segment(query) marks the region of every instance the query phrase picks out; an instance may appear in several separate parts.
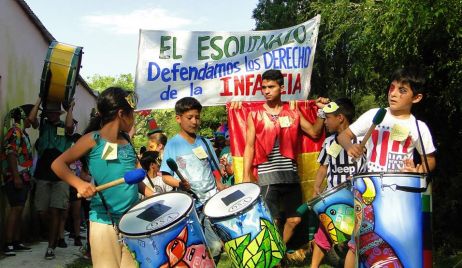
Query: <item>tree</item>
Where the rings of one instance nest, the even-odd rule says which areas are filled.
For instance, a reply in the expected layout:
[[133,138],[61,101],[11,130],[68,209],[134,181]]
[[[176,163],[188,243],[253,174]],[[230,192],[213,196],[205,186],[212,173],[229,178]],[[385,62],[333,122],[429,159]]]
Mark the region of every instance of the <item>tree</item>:
[[120,75],[115,77],[111,76],[105,76],[97,74],[95,74],[92,76],[87,78],[88,83],[91,88],[99,92],[101,92],[105,89],[112,86],[121,87],[125,89],[132,90],[133,92],[134,88],[134,80],[132,74],[128,73],[129,74],[122,74]]
[[[415,107],[414,114],[430,126],[437,148],[438,166],[434,176],[434,236],[436,248],[443,251],[462,246],[462,238],[457,223],[458,212],[462,210],[462,202],[460,193],[462,189],[462,158],[457,156],[462,150],[460,119],[462,115],[462,30],[462,2],[457,0],[438,0],[434,1],[418,0],[374,0],[301,1],[269,1],[261,0],[254,12],[257,29],[263,30],[283,28],[303,22],[321,13],[321,21],[312,77],[312,94],[324,95],[330,97],[347,96],[353,99],[363,110],[372,99],[382,106],[386,106],[386,91],[390,76],[395,69],[407,65],[416,65],[424,68],[427,79],[427,93],[423,102]],[[285,11],[296,20],[289,19],[290,25],[276,19],[282,16]],[[297,11],[284,9],[288,2],[300,7]]]

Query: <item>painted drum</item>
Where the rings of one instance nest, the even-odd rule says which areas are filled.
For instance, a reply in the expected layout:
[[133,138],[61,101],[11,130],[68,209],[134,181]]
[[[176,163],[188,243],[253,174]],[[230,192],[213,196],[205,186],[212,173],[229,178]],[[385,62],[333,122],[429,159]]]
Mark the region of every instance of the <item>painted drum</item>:
[[63,107],[67,108],[74,96],[76,83],[80,68],[82,55],[82,47],[75,46],[53,41],[50,45],[48,49],[42,73],[41,81],[40,96],[50,102],[63,103]]
[[224,241],[224,248],[235,267],[274,267],[280,262],[285,253],[286,247],[274,223],[270,213],[260,195],[260,187],[253,183],[242,183],[230,187],[215,194],[205,205],[204,210],[204,214],[209,218],[216,233]]
[[402,267],[411,268],[432,267],[431,213],[431,190],[428,186],[425,174],[409,173],[367,173],[354,176],[355,220],[354,240],[356,244],[358,259],[358,267]]
[[134,206],[121,217],[118,227],[124,242],[140,267],[202,267],[209,268],[216,267],[206,245],[204,234],[196,212],[193,206],[193,199],[187,194],[176,192],[171,192],[156,195],[146,199]]
[[354,203],[353,194],[351,190],[351,183],[347,181],[322,193],[307,203],[318,216],[320,223],[329,235],[329,237],[332,243],[336,244],[349,241],[353,232],[355,222],[354,213]]

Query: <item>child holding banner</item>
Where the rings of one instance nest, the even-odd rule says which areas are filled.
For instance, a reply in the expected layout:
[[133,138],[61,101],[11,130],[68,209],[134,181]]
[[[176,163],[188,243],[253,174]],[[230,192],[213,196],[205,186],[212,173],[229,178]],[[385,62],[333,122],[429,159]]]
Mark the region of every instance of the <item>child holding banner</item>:
[[[293,235],[294,229],[301,221],[301,217],[296,212],[297,207],[302,203],[302,193],[297,172],[296,154],[300,127],[310,137],[315,139],[321,136],[324,118],[322,114],[318,114],[317,121],[313,125],[305,119],[297,109],[291,109],[289,105],[282,103],[281,93],[284,89],[284,78],[280,70],[268,70],[262,74],[262,93],[267,101],[261,107],[249,113],[247,120],[246,142],[244,154],[244,182],[250,182],[252,177],[252,167],[256,166],[258,170],[258,182],[261,187],[265,201],[276,224],[281,217],[279,207],[282,203],[286,219],[283,231],[283,240],[286,244]],[[321,108],[330,101],[325,98],[318,98],[316,105]]]

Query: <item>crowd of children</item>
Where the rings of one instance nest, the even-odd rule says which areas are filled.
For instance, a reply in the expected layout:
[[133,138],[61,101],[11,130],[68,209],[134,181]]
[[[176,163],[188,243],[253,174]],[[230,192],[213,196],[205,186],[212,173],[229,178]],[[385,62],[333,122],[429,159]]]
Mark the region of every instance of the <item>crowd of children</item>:
[[[40,135],[37,147],[39,158],[35,175],[40,183],[37,187],[54,195],[45,201],[39,199],[35,204],[43,204],[38,211],[51,211],[52,226],[49,235],[49,244],[45,258],[54,258],[54,249],[58,240],[59,223],[68,207],[70,184],[72,196],[78,194],[85,198],[91,198],[89,212],[89,238],[93,266],[98,267],[136,267],[132,255],[120,241],[116,226],[122,215],[142,197],[179,189],[195,194],[195,206],[202,224],[209,249],[215,261],[219,260],[223,244],[202,212],[203,206],[214,194],[234,184],[232,162],[229,145],[230,130],[216,132],[216,147],[207,139],[199,135],[202,106],[195,98],[187,97],[178,100],[175,106],[175,119],[181,130],[167,141],[167,135],[158,127],[148,130],[148,144],[138,158],[127,133],[133,128],[137,96],[121,88],[111,87],[100,93],[97,102],[97,113],[92,119],[84,135],[73,141],[65,137],[73,135],[72,104],[67,111],[66,122],[59,122],[60,109],[49,109],[41,130],[48,135]],[[297,110],[291,109],[281,101],[281,94],[284,90],[283,77],[279,70],[267,70],[262,77],[262,92],[267,102],[248,115],[244,159],[244,183],[254,180],[250,169],[256,166],[263,197],[275,221],[280,222],[282,210],[286,218],[282,231],[283,240],[287,244],[301,219],[295,210],[303,202],[296,162],[297,140],[299,128],[313,139],[318,139],[324,128],[331,134],[326,138],[318,158],[320,166],[316,176],[313,198],[322,193],[321,185],[326,178],[328,190],[347,181],[360,172],[410,172],[427,173],[435,168],[435,147],[428,127],[412,115],[411,108],[423,98],[423,77],[412,68],[399,69],[392,76],[388,90],[388,106],[384,120],[376,128],[372,138],[365,141],[365,146],[358,144],[369,128],[377,109],[373,109],[363,114],[354,122],[355,108],[350,99],[340,98],[332,102],[326,98],[317,98],[318,117],[312,124]],[[20,223],[20,215],[28,194],[32,163],[32,148],[25,130],[32,125],[36,127],[39,101],[34,105],[18,107],[10,113],[12,124],[4,136],[2,162],[11,211],[7,223],[5,254],[13,255],[15,250],[29,249],[20,242],[20,233],[15,229]],[[311,267],[319,267],[326,252],[333,246],[324,227],[319,227],[314,239]],[[97,192],[95,187],[122,177],[126,171],[134,170],[138,163],[146,172],[145,180],[137,184],[122,184]],[[75,244],[80,244],[80,199],[71,198],[71,209],[74,222]],[[351,239],[344,267],[355,267],[355,243]],[[166,162],[172,158],[187,180],[181,180]],[[420,155],[419,159],[413,159],[414,147]],[[42,193],[36,198],[44,198]]]

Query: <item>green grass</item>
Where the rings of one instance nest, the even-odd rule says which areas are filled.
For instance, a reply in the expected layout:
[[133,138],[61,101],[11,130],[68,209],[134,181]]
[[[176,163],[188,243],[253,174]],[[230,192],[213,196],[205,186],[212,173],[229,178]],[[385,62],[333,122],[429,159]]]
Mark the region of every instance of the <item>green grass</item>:
[[[460,252],[456,255],[452,256],[435,256],[434,262],[436,262],[434,267],[438,268],[441,267],[445,267],[462,268],[462,252]],[[92,268],[91,261],[83,258],[79,258],[72,263],[66,266],[66,268]],[[226,254],[223,254],[216,268],[231,268],[232,266],[231,260],[227,256]],[[304,264],[288,266],[289,268],[302,267],[309,267],[309,262]],[[320,267],[323,268],[331,268],[334,266],[327,265],[325,264]]]

